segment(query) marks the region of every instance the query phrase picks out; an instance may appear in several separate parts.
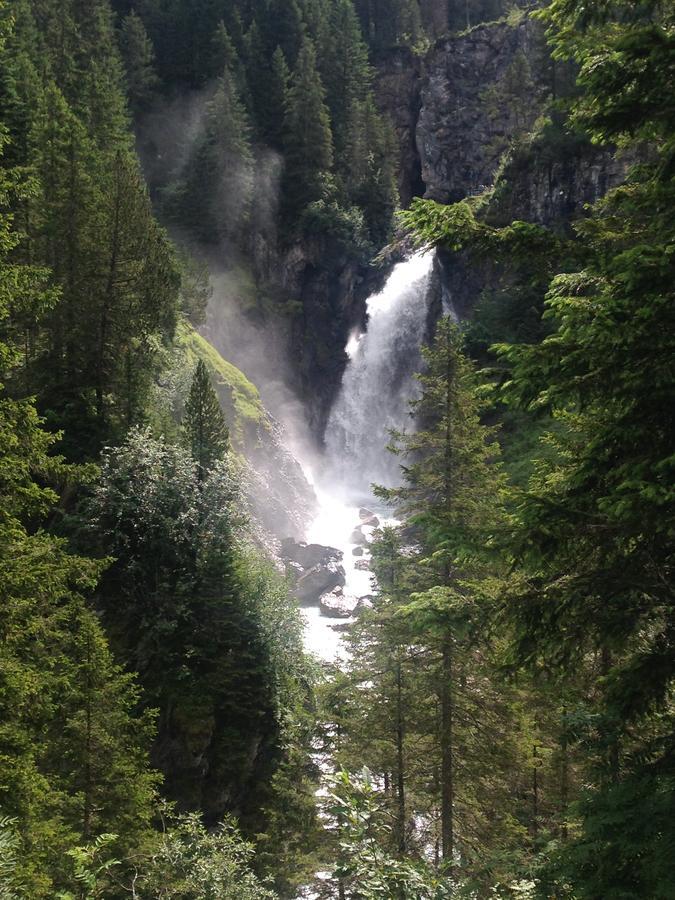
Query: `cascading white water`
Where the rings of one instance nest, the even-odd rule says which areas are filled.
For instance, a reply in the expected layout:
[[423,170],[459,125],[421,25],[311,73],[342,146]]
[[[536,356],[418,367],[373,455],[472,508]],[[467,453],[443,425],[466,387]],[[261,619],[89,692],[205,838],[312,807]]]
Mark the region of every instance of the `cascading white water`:
[[364,335],[351,337],[347,350],[351,358],[344,375],[341,390],[330,416],[325,436],[327,465],[324,479],[335,489],[360,501],[370,496],[370,483],[398,484],[399,466],[396,458],[386,451],[390,432],[410,425],[409,406],[416,390],[414,374],[420,367],[420,350],[427,324],[429,287],[433,265],[433,252],[420,252],[394,267],[382,291],[370,297],[367,304],[368,328]]
[[[344,596],[355,600],[372,594],[375,588],[369,566],[370,556],[368,544],[376,523],[386,524],[391,513],[374,505],[370,485],[377,482],[391,487],[399,482],[398,459],[386,450],[390,431],[412,426],[408,407],[416,392],[415,373],[420,370],[421,352],[427,324],[433,253],[419,253],[394,267],[382,291],[368,299],[368,328],[365,334],[352,336],[347,347],[350,360],[344,375],[341,390],[327,425],[325,466],[315,485],[320,511],[307,536],[309,541],[331,546],[342,551],[345,574]],[[304,609],[306,650],[327,661],[345,659],[340,633],[330,619],[323,617],[317,607]],[[316,900],[323,897],[328,873],[318,873],[315,882],[300,894],[299,900]],[[318,753],[315,760],[324,774],[332,770],[331,760]],[[318,791],[318,796],[325,796],[325,786]]]
[[[415,372],[419,371],[428,315],[429,290],[433,265],[433,253],[418,253],[394,267],[383,289],[368,300],[368,328],[365,334],[352,336],[347,348],[350,357],[339,396],[331,413],[327,427],[325,465],[316,483],[320,512],[309,531],[308,540],[337,548],[343,552],[346,581],[344,592],[346,597],[358,598],[372,593],[368,545],[363,546],[363,539],[369,540],[372,527],[363,527],[358,507],[366,506],[376,513],[382,525],[391,512],[375,507],[371,483],[393,486],[399,483],[399,461],[386,450],[390,431],[412,426],[408,407],[416,392]],[[307,649],[327,660],[340,653],[340,635],[316,607],[304,611],[306,619],[305,641]],[[357,544],[353,534],[360,529],[364,538]]]

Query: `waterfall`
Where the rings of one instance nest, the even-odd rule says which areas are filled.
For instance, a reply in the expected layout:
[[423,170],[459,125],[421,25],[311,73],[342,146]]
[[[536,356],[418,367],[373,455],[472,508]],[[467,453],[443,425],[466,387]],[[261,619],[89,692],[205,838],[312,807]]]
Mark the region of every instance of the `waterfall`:
[[[432,252],[417,254],[394,267],[383,289],[368,300],[368,327],[364,334],[351,336],[347,349],[350,359],[345,371],[340,392],[327,423],[325,463],[315,483],[319,512],[308,531],[308,541],[336,548],[342,552],[345,579],[342,595],[355,601],[372,595],[374,588],[370,566],[370,543],[375,526],[391,522],[389,510],[375,503],[370,488],[372,483],[394,486],[400,483],[399,460],[387,451],[391,431],[413,428],[408,406],[418,390],[414,375],[419,370],[428,317],[430,286],[434,257]],[[340,635],[330,619],[323,617],[317,605],[303,610],[306,621],[305,644],[308,650],[328,661],[342,653]],[[376,515],[365,513],[364,506]]]
[[423,342],[427,323],[429,290],[434,257],[433,252],[419,252],[394,267],[382,291],[370,297],[367,304],[368,326],[365,334],[352,336],[347,348],[350,359],[344,375],[340,393],[331,413],[326,430],[326,478],[344,494],[358,500],[368,498],[372,482],[393,486],[399,483],[399,461],[386,450],[391,429],[402,430],[411,426],[409,404],[415,395],[417,386],[413,376],[420,368],[420,348]]

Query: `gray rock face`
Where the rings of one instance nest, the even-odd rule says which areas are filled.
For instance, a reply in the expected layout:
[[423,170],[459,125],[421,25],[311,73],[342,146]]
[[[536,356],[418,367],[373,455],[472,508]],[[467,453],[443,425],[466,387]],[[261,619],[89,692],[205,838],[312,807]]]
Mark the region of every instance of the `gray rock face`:
[[556,227],[582,215],[587,204],[592,204],[625,180],[629,168],[636,160],[620,156],[607,149],[587,144],[565,158],[542,162],[535,144],[529,151],[522,150],[509,159],[504,167],[503,176],[490,202],[489,213],[493,221],[506,223],[518,219],[551,227]]
[[480,25],[462,34],[441,39],[431,49],[425,61],[425,77],[421,93],[421,108],[417,124],[416,140],[421,164],[421,177],[426,186],[426,196],[441,202],[453,202],[492,184],[502,156],[515,135],[528,132],[541,112],[547,93],[544,41],[541,26],[527,18],[515,27],[505,22]]
[[375,83],[375,90],[379,106],[387,112],[392,122],[399,146],[398,184],[402,205],[407,206],[413,197],[423,192],[423,186],[420,175],[420,166],[416,143],[416,130],[420,104],[420,96],[422,69],[422,60],[408,48],[395,48],[384,53],[378,58]]
[[294,587],[294,594],[301,605],[315,605],[320,602],[322,596],[338,587],[344,586],[346,580],[344,568],[334,559],[315,566],[303,572]]
[[334,618],[345,619],[353,616],[359,602],[356,597],[345,596],[341,588],[338,588],[321,596],[319,604],[321,615],[330,618]]

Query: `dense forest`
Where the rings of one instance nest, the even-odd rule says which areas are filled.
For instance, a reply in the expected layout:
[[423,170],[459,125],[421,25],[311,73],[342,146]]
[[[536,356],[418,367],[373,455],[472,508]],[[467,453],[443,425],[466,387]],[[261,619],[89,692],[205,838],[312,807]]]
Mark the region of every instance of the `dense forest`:
[[[481,0],[0,0],[0,898],[7,900],[202,900],[228,898],[670,900],[675,897],[675,602],[672,585],[675,351],[675,11],[660,0],[552,0],[544,5]],[[373,486],[372,532],[353,553],[372,573],[372,592],[343,626],[345,653],[332,663],[306,652],[299,599],[309,579],[329,573],[340,595],[341,554],[319,546],[326,560],[305,565],[305,533],[318,500],[286,441],[282,394],[300,408],[314,459],[321,458],[329,413],[369,323],[366,302],[399,263],[422,250],[436,255],[413,398],[401,427],[368,438],[397,462],[400,479]]]

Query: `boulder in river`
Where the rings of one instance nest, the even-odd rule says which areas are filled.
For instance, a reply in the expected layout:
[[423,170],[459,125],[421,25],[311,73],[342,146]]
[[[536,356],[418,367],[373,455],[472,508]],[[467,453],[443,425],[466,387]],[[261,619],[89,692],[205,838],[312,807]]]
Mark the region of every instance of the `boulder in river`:
[[337,588],[332,591],[325,593],[320,599],[319,603],[321,615],[330,618],[338,618],[342,619],[351,618],[355,611],[358,603],[357,597],[345,596],[341,588]]
[[372,609],[374,604],[374,595],[366,595],[359,598],[356,606],[355,613],[358,614],[365,610]]
[[376,515],[370,510],[366,508],[361,508],[359,511],[359,517],[361,521],[361,525],[371,526],[371,527],[375,528],[380,526],[380,521]]
[[346,581],[344,568],[334,558],[325,563],[316,565],[303,573],[295,584],[294,593],[301,605],[314,605],[320,602],[322,595],[344,585]]
[[370,561],[366,559],[360,559],[355,562],[354,567],[356,570],[363,571],[370,571]]
[[350,536],[349,541],[354,544],[364,546],[368,544],[368,540],[362,530],[361,525],[354,530]]
[[304,569],[310,569],[318,565],[324,565],[332,561],[342,562],[343,552],[335,548],[318,544],[309,544],[297,541],[291,538],[286,538],[281,544],[280,556],[284,561],[288,561],[298,564]]
[[356,557],[362,557],[364,554],[364,550],[362,546],[355,546],[352,551],[352,555]]

